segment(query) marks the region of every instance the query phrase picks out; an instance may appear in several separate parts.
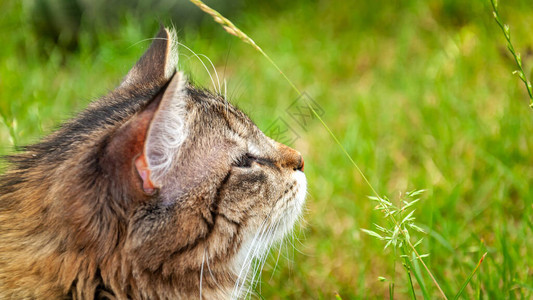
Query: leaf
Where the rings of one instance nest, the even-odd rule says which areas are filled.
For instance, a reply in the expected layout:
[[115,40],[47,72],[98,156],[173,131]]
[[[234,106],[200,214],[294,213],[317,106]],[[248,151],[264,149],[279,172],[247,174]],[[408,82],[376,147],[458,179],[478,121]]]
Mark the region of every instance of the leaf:
[[414,229],[419,232],[426,234],[427,232],[413,223],[409,223],[408,226]]
[[392,243],[392,239],[390,239],[386,244],[384,248],[384,250],[387,249],[388,246]]
[[380,198],[373,196],[366,196],[371,200],[378,201],[379,203],[380,199]]
[[405,238],[408,242],[409,242],[411,238],[410,239],[410,235],[408,231],[408,229],[407,231],[404,227],[403,231]]
[[[400,230],[399,226],[395,226],[392,237],[392,240],[397,240],[399,232],[399,228]],[[396,244],[395,242],[394,244]]]
[[420,201],[420,198],[416,199],[410,202],[404,201],[405,205],[402,209],[404,210],[408,208],[413,205],[419,201]]
[[406,195],[412,198],[417,196],[425,192],[427,190],[422,189],[421,190],[417,190],[410,192],[406,193]]
[[459,299],[464,290],[471,280],[479,268],[480,266],[487,254],[487,252],[483,254],[477,265],[473,271],[467,279],[466,279],[458,293],[455,295],[454,299]]
[[410,221],[415,219],[413,218],[411,218],[413,214],[416,211],[414,210],[410,212],[400,223],[400,224],[404,224],[406,221]]
[[421,238],[420,240],[416,242],[413,246],[413,248],[415,248],[419,245],[420,245],[424,238]]
[[394,214],[398,211],[394,210],[389,210],[389,211],[385,213],[385,217],[389,217],[389,216]]
[[384,238],[379,234],[374,231],[369,230],[365,229],[362,229],[360,230],[366,233],[371,236],[375,237],[381,240],[384,240]]
[[378,225],[379,224],[374,223],[373,225],[379,230],[384,233],[391,233],[391,231],[390,230]]
[[[431,299],[427,290],[427,288],[422,276],[418,260],[413,251],[412,253],[413,273],[415,277],[416,280],[421,288],[424,299]],[[409,259],[406,261],[410,263]]]

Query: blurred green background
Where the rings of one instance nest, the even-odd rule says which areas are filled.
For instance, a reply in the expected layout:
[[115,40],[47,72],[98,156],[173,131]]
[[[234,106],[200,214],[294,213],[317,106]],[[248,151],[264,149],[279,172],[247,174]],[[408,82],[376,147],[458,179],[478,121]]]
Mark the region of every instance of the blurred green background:
[[[400,193],[416,189],[426,189],[414,215],[419,225],[429,232],[418,251],[430,254],[426,262],[449,298],[455,294],[485,251],[489,254],[463,295],[467,299],[531,299],[533,295],[533,224],[532,214],[533,116],[523,84],[511,73],[515,66],[492,15],[489,1],[276,1],[252,3],[248,1],[208,2],[254,39],[301,89],[317,103],[326,121],[378,191],[396,202]],[[383,250],[384,244],[360,231],[386,222],[367,197],[371,191],[316,119],[309,119],[303,128],[293,117],[297,95],[276,70],[248,45],[230,35],[187,1],[79,1],[53,0],[15,1],[0,1],[1,46],[0,51],[0,154],[12,153],[16,147],[34,142],[95,99],[114,88],[150,43],[160,23],[177,26],[181,43],[211,59],[220,78],[226,80],[228,98],[249,114],[265,132],[282,123],[294,147],[305,155],[309,192],[304,224],[295,231],[295,238],[272,252],[255,295],[269,299],[334,299],[337,291],[343,299],[389,298],[388,283],[377,280],[380,275],[395,283],[394,297],[399,299],[410,298],[406,273],[391,249]],[[521,53],[528,76],[533,65],[533,7],[530,0],[500,2],[501,17],[510,24],[515,47]],[[180,66],[198,85],[213,88],[208,72],[187,49],[180,48]],[[432,297],[440,295],[425,272],[420,271]],[[417,297],[423,298],[416,282]]]

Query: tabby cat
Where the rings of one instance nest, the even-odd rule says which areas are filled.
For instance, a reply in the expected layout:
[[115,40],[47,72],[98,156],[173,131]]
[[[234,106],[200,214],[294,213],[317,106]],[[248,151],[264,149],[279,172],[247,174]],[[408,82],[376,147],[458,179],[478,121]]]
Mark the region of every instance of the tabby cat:
[[7,157],[9,168],[0,178],[0,299],[216,299],[239,298],[246,294],[252,260],[264,257],[272,244],[288,234],[301,213],[306,193],[303,157],[296,151],[265,136],[246,115],[228,103],[222,96],[194,88],[176,68],[178,56],[174,31],[162,27],[150,47],[117,87],[39,143],[25,147],[20,153]]

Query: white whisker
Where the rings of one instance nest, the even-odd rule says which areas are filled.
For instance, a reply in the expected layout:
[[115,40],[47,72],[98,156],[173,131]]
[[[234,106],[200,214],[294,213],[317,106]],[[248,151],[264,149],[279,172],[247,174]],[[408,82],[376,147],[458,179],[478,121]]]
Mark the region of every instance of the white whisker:
[[269,280],[272,280],[273,277],[275,272],[278,265],[280,256],[281,256],[282,248],[285,242],[285,238],[279,243],[278,253],[274,267],[272,271],[272,272],[271,276]]
[[139,44],[147,41],[160,40],[169,40],[166,38],[161,38],[156,37],[152,38],[149,38],[143,39],[135,43],[134,43],[127,48],[128,49],[135,46]]
[[207,72],[210,78],[214,88],[216,92],[217,90],[217,85],[216,85],[212,75],[204,62],[200,57],[198,54],[197,54],[191,49],[182,43],[180,42],[178,42],[179,45],[188,50],[196,57],[197,57]]
[[199,287],[200,291],[199,292],[199,299],[201,300],[202,298],[202,291],[203,275],[204,265],[205,263],[206,251],[204,247],[204,253],[201,267],[200,278],[200,282]]
[[275,242],[276,236],[274,233],[278,231],[279,223],[279,219],[273,226],[269,226],[267,229],[266,239],[263,241],[264,247],[261,252],[257,254],[257,263],[253,269],[252,278],[247,294],[250,293],[252,288],[259,284],[259,294],[261,291],[261,274],[263,270],[270,253],[270,249],[274,242]]
[[[198,55],[203,57],[207,59],[211,65],[213,69],[214,70],[218,85],[218,93],[221,94],[221,86],[220,81],[217,70],[216,69],[210,58],[203,54],[198,54]],[[216,88],[215,86],[215,90],[216,92]]]
[[224,97],[226,101],[227,104],[227,81],[225,77],[223,81],[224,83]]
[[242,288],[246,280],[247,275],[249,271],[249,268],[253,260],[253,256],[252,252],[255,248],[258,241],[263,232],[263,228],[267,220],[265,219],[259,227],[258,231],[257,231],[252,240],[246,254],[237,278],[232,295],[232,298],[238,298]]
[[210,267],[209,258],[209,254],[205,255],[207,256],[206,260],[207,264],[207,267],[211,277],[213,280],[215,284],[219,289],[219,290],[223,290],[223,289],[219,284],[214,275]]

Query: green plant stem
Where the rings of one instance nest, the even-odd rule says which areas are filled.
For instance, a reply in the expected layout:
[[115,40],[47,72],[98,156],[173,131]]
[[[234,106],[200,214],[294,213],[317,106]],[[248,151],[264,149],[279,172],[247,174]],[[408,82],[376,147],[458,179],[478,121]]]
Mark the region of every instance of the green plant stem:
[[[411,271],[409,266],[404,262],[404,267],[406,270],[407,277],[408,279],[410,291],[412,299],[416,300],[416,295],[414,289],[414,287],[411,276]],[[408,259],[403,259],[406,260]]]
[[471,280],[481,265],[487,254],[487,252],[483,254],[477,265],[468,278],[466,279],[461,288],[454,298],[454,300],[459,299],[459,298],[468,284]]
[[[189,0],[194,4],[207,13],[212,16],[215,21],[223,26],[224,29],[229,33],[238,37],[246,43],[250,44],[251,46],[262,54],[279,72],[296,92],[297,92],[300,97],[302,94],[296,86],[270,57],[247,35],[238,28],[230,21],[219,13],[206,5],[201,0]],[[317,118],[333,139],[341,149],[344,154],[349,160],[372,191],[376,197],[381,198],[376,190],[364,174],[361,169],[353,159],[342,144],[320,116],[307,100],[305,100],[307,106]],[[448,299],[440,287],[440,286],[416,250],[407,238],[407,237],[401,228],[398,229],[406,239],[410,247],[414,252],[428,273],[444,299]],[[390,216],[396,225],[396,227],[400,225],[392,215]]]
[[531,82],[527,78],[523,69],[522,62],[520,54],[516,52],[513,45],[511,41],[510,30],[509,26],[505,24],[501,21],[498,9],[498,4],[497,0],[490,0],[493,10],[493,15],[497,24],[498,24],[504,35],[507,42],[507,48],[511,53],[519,69],[513,72],[513,74],[518,74],[519,77],[524,84],[528,93],[530,100],[529,106],[533,109],[533,88]]
[[[375,195],[376,197],[381,198],[373,186],[364,174],[363,172],[335,135],[328,126],[309,103],[305,100],[308,107],[313,113],[321,123],[322,125],[341,149],[345,156],[346,156]],[[432,273],[424,262],[415,248],[407,238],[405,234],[400,227],[400,233],[406,237],[408,244],[415,254],[437,287],[441,294],[444,299],[448,299],[445,294],[436,280]],[[260,52],[264,55],[282,75],[297,92],[301,95],[300,91],[296,87],[290,80],[272,60],[268,55],[261,50]],[[392,219],[396,226],[400,226],[396,219],[390,213],[390,218]]]
[[423,294],[425,300],[426,299],[431,299],[427,290],[425,283],[422,278],[422,274],[420,273],[420,269],[418,264],[417,263],[416,256],[413,254],[415,253],[411,253],[413,260],[412,267],[413,265],[413,273],[415,277],[415,278],[419,284]]
[[[430,270],[429,269],[416,249],[405,234],[404,230],[400,227],[400,225],[396,219],[390,212],[390,211],[387,206],[384,206],[386,213],[393,222],[395,226],[397,226],[399,231],[405,238],[405,240],[408,245],[413,251],[417,258],[421,263],[438,289],[444,299],[447,299],[447,297],[440,286]],[[380,199],[379,194],[377,197]]]
[[[336,136],[309,103],[305,100],[308,107],[313,113],[321,123],[341,149],[345,155],[356,169],[360,175],[375,195],[376,197],[381,198],[373,186],[356,163],[351,156],[340,142]],[[424,262],[415,248],[405,235],[402,229],[400,227],[400,233],[405,236],[407,242],[410,247],[414,252],[417,258],[422,264],[441,294],[444,299],[448,299],[445,294],[436,280],[432,273]],[[289,83],[298,94],[301,95],[301,93],[292,82],[270,58],[264,51],[260,50],[260,51],[267,59],[282,75]],[[399,224],[395,218],[390,213],[390,217],[397,227]]]
[[420,255],[419,254],[416,249],[407,238],[406,240],[408,244],[415,254],[417,258],[421,263],[424,267],[427,272],[443,297],[444,299],[448,299],[447,298],[445,294],[438,283],[437,282],[432,273],[427,266]]

